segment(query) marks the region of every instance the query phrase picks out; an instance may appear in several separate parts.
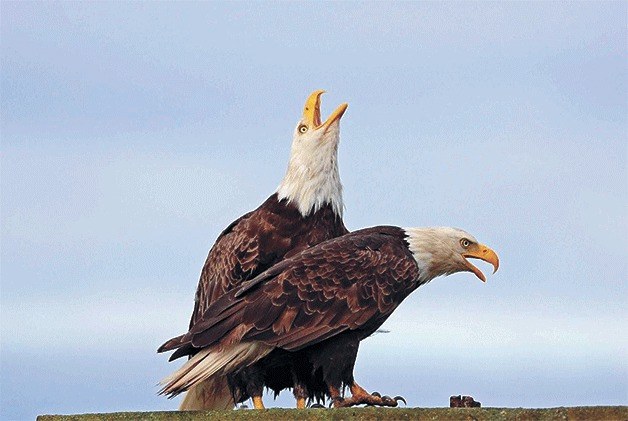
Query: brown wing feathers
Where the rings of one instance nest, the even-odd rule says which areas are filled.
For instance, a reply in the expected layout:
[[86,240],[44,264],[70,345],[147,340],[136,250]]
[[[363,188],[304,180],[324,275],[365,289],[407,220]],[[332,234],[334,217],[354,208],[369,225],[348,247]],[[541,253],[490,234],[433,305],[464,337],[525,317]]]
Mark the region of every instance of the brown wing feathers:
[[325,240],[348,233],[341,219],[334,214],[330,206],[325,206],[314,214],[304,218],[295,206],[282,201],[278,201],[275,193],[255,210],[246,214],[228,226],[220,235],[209,253],[202,271],[196,295],[195,307],[190,322],[190,329],[200,320],[208,307],[225,293],[238,287],[243,283],[254,278],[286,256],[295,254],[306,248]]
[[224,295],[212,304],[188,333],[165,344],[159,351],[181,348],[178,357],[192,352],[196,349],[218,343],[235,328],[242,329],[242,341],[254,340],[289,350],[295,350],[317,343],[348,329],[368,328],[370,321],[381,323],[408,294],[418,276],[416,262],[409,256],[398,231],[389,232],[387,227],[377,227],[352,233],[323,243],[282,262],[239,288]]
[[251,212],[238,219],[223,231],[210,251],[208,257],[202,270],[196,296],[195,308],[190,321],[190,328],[199,321],[207,307],[218,298],[244,280],[250,279],[258,268],[258,256],[259,252],[256,237],[250,235],[249,225],[259,219],[260,215]]

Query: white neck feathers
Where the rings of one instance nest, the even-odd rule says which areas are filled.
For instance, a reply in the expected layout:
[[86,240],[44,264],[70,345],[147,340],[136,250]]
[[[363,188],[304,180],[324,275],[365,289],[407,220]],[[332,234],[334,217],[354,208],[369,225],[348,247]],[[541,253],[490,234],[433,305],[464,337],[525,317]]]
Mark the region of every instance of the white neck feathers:
[[342,217],[344,206],[342,196],[342,185],[340,179],[337,161],[337,154],[338,142],[333,140],[304,139],[294,141],[291,150],[291,155],[286,174],[277,190],[279,200],[286,199],[297,207],[303,216],[314,213],[327,204],[331,205],[334,212],[337,216]]

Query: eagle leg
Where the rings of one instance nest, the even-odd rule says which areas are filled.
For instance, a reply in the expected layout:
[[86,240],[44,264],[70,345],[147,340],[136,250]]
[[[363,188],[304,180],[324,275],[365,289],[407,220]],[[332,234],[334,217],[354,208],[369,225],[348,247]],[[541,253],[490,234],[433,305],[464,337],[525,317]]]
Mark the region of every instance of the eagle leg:
[[262,398],[261,396],[255,396],[251,399],[253,400],[253,404],[255,409],[265,409]]
[[352,397],[343,399],[338,392],[336,396],[334,396],[334,388],[330,387],[330,394],[333,402],[333,406],[337,408],[342,407],[349,407],[362,404],[377,406],[397,407],[400,400],[405,403],[405,398],[398,396],[392,398],[388,396],[380,396],[379,393],[370,394],[355,382],[350,387]]
[[331,401],[329,407],[339,407],[340,403],[344,402],[344,398],[341,395],[341,393],[339,389],[331,385],[328,385],[330,397]]
[[307,403],[307,388],[296,379],[294,380],[293,394],[296,400],[296,409],[303,409],[307,407],[306,403]]

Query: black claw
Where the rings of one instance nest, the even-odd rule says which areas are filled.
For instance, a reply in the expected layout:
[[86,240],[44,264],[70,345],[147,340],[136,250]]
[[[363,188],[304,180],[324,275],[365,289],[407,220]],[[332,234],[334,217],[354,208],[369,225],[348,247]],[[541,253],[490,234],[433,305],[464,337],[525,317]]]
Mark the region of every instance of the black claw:
[[378,392],[372,392],[371,395],[377,397],[381,397],[381,394]]
[[395,400],[389,396],[384,396],[380,399],[382,399],[382,403],[387,406],[396,406],[398,405],[396,400]]
[[323,408],[324,410],[325,406],[319,403],[315,403],[315,404],[310,405],[310,408]]
[[404,397],[400,396],[395,396],[394,399],[396,402],[401,401],[406,405],[407,405],[407,403]]

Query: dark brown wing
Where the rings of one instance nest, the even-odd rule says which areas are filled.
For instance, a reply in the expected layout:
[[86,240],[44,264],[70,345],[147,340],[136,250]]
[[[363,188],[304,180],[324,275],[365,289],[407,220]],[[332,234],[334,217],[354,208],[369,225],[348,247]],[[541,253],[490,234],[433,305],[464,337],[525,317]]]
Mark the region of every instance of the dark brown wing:
[[282,259],[286,254],[295,253],[325,240],[345,234],[347,231],[341,219],[334,214],[330,206],[326,206],[310,216],[303,217],[295,206],[284,201],[278,201],[275,193],[265,201],[260,207],[236,220],[221,233],[210,251],[202,270],[196,294],[194,310],[190,322],[190,329],[198,322],[205,311],[214,301],[246,280],[250,280]]
[[202,319],[185,335],[170,343],[165,344],[160,351],[181,348],[173,357],[181,356],[228,338],[232,341],[258,341],[293,351],[317,343],[346,330],[362,330],[366,336],[374,331],[415,287],[420,271],[406,244],[404,231],[395,227],[376,227],[358,231],[322,243],[285,260],[221,298],[208,308]]
[[202,269],[195,297],[195,304],[190,323],[190,328],[195,324],[209,304],[239,283],[243,280],[248,279],[254,274],[259,265],[257,257],[259,248],[255,236],[250,234],[253,228],[263,226],[265,220],[257,209],[244,215],[229,225],[219,236],[210,251]]

